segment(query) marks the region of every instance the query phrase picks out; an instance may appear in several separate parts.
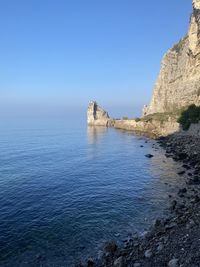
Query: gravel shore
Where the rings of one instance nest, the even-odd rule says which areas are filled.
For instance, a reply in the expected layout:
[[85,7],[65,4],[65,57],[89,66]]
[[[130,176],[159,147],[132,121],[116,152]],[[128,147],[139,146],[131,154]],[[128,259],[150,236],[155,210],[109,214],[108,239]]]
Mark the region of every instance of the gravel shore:
[[79,266],[88,266],[107,267],[111,266],[118,267],[179,267],[195,267],[200,266],[200,138],[198,138],[182,135],[174,135],[167,137],[158,139],[158,143],[166,149],[166,157],[172,157],[174,160],[182,162],[184,170],[179,173],[181,180],[181,175],[187,175],[187,179],[183,188],[179,189],[175,197],[169,196],[169,216],[162,219],[157,219],[147,233],[142,237],[138,237],[128,238],[123,244],[123,246],[118,246],[114,241],[108,242],[105,246],[103,254],[97,259],[89,259],[87,263]]

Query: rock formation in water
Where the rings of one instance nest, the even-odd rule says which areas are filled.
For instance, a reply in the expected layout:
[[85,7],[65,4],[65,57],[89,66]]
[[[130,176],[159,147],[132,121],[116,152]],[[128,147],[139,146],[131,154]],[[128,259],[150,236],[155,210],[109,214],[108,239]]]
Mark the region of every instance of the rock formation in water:
[[193,11],[191,16],[189,29],[187,35],[178,43],[165,54],[161,64],[161,68],[159,76],[155,86],[152,99],[149,106],[145,106],[143,111],[143,115],[154,114],[152,113],[170,112],[176,109],[187,106],[193,103],[200,106],[200,0],[193,0]]
[[[115,119],[111,119],[106,111],[97,104],[97,102],[93,101],[94,102],[90,102],[88,108],[87,113],[87,117],[88,125],[90,126],[96,126],[113,127],[119,129],[127,130],[129,131],[133,131],[140,134],[147,135],[153,138],[155,137],[162,136],[166,136],[173,133],[177,131],[179,131],[179,125],[175,120],[175,122],[168,119],[165,121],[161,121],[156,119],[151,119],[147,120],[143,119],[136,120],[132,119],[133,120]],[[98,130],[94,127],[93,127],[93,131]],[[91,128],[89,131],[91,132]]]
[[110,120],[108,113],[97,104],[97,102],[93,101],[94,102],[90,102],[88,107],[87,114],[88,125],[93,126],[108,126],[108,124]]

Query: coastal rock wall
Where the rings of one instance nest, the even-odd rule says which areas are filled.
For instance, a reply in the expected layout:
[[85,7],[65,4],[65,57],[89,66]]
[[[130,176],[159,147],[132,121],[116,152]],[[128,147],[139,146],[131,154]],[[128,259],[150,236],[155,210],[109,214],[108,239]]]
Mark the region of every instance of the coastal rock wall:
[[163,122],[155,120],[150,121],[148,122],[144,121],[126,120],[115,120],[114,123],[114,128],[119,129],[131,131],[133,131],[139,134],[147,135],[148,136],[154,138],[162,136],[167,136],[180,131],[180,126],[177,122],[173,121],[169,121]]
[[94,101],[89,104],[87,112],[88,120],[88,126],[92,126],[97,127],[95,126],[113,127],[117,129],[132,131],[139,134],[148,135],[148,136],[153,138],[161,136],[166,136],[172,134],[172,133],[180,131],[180,126],[176,121],[169,119],[165,121],[161,121],[154,119],[148,120],[150,121],[140,120],[125,120],[111,119],[106,111],[97,104],[98,103]]
[[167,52],[164,56],[161,64],[161,68],[159,76],[155,86],[152,99],[149,106],[145,106],[143,111],[143,115],[147,115],[155,113],[170,112],[174,110],[188,105],[193,103],[200,106],[200,0],[193,0],[193,12],[190,20],[190,24],[188,32],[186,36],[177,44]]
[[[91,102],[88,107],[88,126],[93,126],[93,131],[97,130],[96,126],[111,127],[118,129],[129,131],[132,131],[138,134],[145,135],[152,138],[163,137],[168,136],[174,134],[185,136],[200,137],[200,122],[196,124],[191,124],[190,129],[184,132],[182,128],[178,122],[177,124],[176,118],[168,116],[165,119],[157,118],[154,114],[153,117],[134,120],[133,118],[132,120],[126,119],[128,120],[111,119],[106,111],[102,108],[95,102]],[[90,129],[91,132],[91,128]]]

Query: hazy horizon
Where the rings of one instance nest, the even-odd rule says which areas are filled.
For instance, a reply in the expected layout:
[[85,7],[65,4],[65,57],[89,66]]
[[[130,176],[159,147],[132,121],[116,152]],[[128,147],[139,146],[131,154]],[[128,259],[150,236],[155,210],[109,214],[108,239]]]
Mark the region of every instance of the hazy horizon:
[[135,117],[140,115],[143,105],[149,103],[155,81],[159,71],[161,59],[166,50],[178,41],[187,32],[189,15],[191,11],[191,0],[187,0],[183,2],[171,0],[164,2],[156,0],[150,1],[134,2],[130,0],[93,1],[89,0],[83,1],[78,0],[74,1],[55,0],[45,1],[17,1],[9,0],[1,4],[0,16],[1,34],[0,53],[1,57],[0,104],[0,112],[7,114],[47,112],[51,113],[71,109],[76,109],[86,110],[89,100],[95,100],[109,112],[112,117],[124,116]]
[[[63,105],[55,105],[51,104],[49,105],[45,104],[42,107],[42,103],[38,104],[32,102],[32,105],[29,104],[25,105],[20,105],[22,104],[12,106],[4,105],[0,106],[0,118],[4,117],[9,118],[9,117],[14,118],[32,117],[34,118],[41,117],[46,118],[61,117],[65,117],[66,119],[71,117],[71,119],[76,118],[82,119],[86,120],[87,112],[87,107],[88,103],[85,103],[81,106],[70,106],[62,104]],[[109,113],[110,117],[115,118],[121,118],[127,116],[130,118],[135,118],[140,116],[142,109],[139,107],[129,106],[125,105],[117,106],[103,105],[103,108]]]

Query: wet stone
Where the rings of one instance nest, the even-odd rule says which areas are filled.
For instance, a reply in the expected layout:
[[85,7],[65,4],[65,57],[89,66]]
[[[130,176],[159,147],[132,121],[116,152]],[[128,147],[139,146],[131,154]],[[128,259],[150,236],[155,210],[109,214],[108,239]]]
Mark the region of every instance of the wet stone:
[[188,170],[192,169],[191,168],[189,165],[185,164],[183,164],[182,167]]
[[94,266],[94,262],[93,259],[89,259],[88,262],[87,266],[89,267],[93,267]]
[[146,154],[145,157],[150,158],[155,157],[151,154]]
[[150,250],[146,250],[144,255],[145,255],[146,258],[151,258],[152,256],[153,255],[151,250],[149,249]]
[[170,260],[168,264],[168,267],[178,267],[178,259],[174,258],[175,259]]
[[182,171],[178,172],[178,175],[182,175],[186,173],[185,171]]
[[178,193],[183,194],[187,192],[187,189],[185,188],[181,189],[180,189]]
[[159,243],[157,247],[157,251],[159,252],[163,250],[164,247],[162,243]]
[[109,242],[105,245],[105,246],[104,250],[109,253],[114,254],[115,253],[117,249],[117,245],[116,245],[115,241],[111,241]]
[[176,205],[177,205],[177,201],[175,200],[173,200],[171,204],[171,208],[174,209],[175,209]]
[[124,260],[122,256],[121,256],[115,260],[113,266],[116,267],[125,267],[125,265]]

